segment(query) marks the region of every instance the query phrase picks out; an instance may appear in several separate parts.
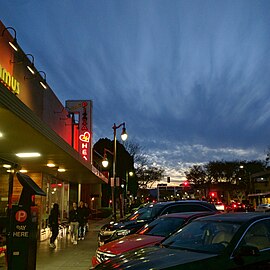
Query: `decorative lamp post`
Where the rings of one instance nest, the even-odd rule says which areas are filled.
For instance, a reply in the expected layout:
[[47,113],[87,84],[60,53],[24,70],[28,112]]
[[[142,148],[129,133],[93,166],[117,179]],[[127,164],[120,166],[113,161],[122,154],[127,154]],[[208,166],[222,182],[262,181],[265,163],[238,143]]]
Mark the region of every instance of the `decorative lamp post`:
[[112,193],[112,199],[113,215],[113,219],[116,220],[116,204],[115,195],[116,177],[116,146],[117,148],[116,139],[116,130],[122,126],[123,126],[121,135],[121,139],[124,141],[126,140],[128,136],[126,130],[125,126],[125,122],[122,123],[117,126],[114,122],[113,128],[112,126],[114,133],[114,140],[113,157],[113,176]]
[[126,172],[126,179],[125,194],[125,204],[124,211],[125,215],[127,213],[127,209],[128,209],[127,205],[129,205],[129,197],[128,199],[129,193],[128,187],[129,183],[129,175],[131,178],[134,174],[131,170],[130,172]]

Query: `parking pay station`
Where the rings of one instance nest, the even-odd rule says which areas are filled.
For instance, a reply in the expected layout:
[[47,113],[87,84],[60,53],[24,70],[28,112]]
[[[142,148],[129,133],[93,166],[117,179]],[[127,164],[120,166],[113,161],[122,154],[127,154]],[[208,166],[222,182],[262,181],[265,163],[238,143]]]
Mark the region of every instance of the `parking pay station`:
[[16,173],[18,179],[20,183],[23,187],[21,195],[19,201],[18,205],[13,205],[10,211],[9,216],[9,220],[7,240],[8,270],[36,270],[37,237],[38,215],[37,207],[33,205],[32,199],[33,195],[37,195],[46,196],[46,194],[30,177],[24,174],[20,173]]

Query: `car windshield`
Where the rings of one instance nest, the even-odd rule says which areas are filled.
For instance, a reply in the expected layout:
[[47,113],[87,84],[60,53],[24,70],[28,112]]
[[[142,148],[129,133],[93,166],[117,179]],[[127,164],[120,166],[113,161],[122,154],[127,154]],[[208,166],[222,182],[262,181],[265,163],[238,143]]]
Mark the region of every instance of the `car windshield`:
[[198,220],[194,221],[180,229],[179,231],[162,242],[162,245],[169,248],[190,250],[199,252],[203,252],[216,254],[220,254],[228,245],[238,229],[239,229],[240,225],[236,223],[223,222],[217,221]]
[[150,219],[155,216],[154,215],[153,205],[149,205],[149,206],[141,208],[136,211],[131,215],[128,218],[128,220],[146,220]]
[[155,236],[159,236],[166,237],[178,229],[185,221],[185,219],[177,217],[172,217],[168,218],[164,217],[165,218],[159,218],[155,220],[149,224],[146,225],[137,233],[140,234]]

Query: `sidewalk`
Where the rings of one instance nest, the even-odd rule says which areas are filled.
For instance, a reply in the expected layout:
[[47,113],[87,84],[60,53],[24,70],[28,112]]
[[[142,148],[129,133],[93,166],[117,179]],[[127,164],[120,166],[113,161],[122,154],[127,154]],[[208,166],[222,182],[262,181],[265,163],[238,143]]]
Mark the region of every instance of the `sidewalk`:
[[[85,240],[78,241],[78,245],[73,245],[70,240],[70,235],[68,234],[62,238],[58,237],[55,243],[56,245],[56,249],[51,249],[49,246],[49,239],[41,242],[38,242],[36,270],[88,270],[92,267],[91,260],[93,255],[94,255],[97,248],[97,236],[100,229],[103,225],[109,222],[112,218],[105,218],[107,219],[95,220],[90,220],[89,223],[90,227],[88,232],[86,234]],[[7,269],[4,265],[0,263],[0,269],[3,270]]]
[[66,237],[56,239],[56,249],[49,248],[49,240],[43,241],[38,244],[37,258],[37,270],[89,270],[91,266],[91,260],[97,248],[97,236],[99,231],[102,226],[110,221],[110,217],[106,219],[96,220],[90,220],[89,222],[90,226],[89,230],[86,234],[85,240],[78,241],[78,245],[73,245],[70,240],[70,236],[68,233]]

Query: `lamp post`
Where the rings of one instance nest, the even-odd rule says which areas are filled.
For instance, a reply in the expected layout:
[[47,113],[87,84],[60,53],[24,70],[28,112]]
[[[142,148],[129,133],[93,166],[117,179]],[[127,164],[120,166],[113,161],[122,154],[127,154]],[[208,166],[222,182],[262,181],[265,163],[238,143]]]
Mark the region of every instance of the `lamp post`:
[[253,187],[252,183],[253,185],[252,180],[251,173],[247,171],[245,167],[243,166],[245,165],[240,165],[240,169],[244,171],[247,176],[248,174],[249,184],[249,189],[248,191],[251,195],[253,192]]
[[114,133],[114,139],[113,156],[113,177],[112,194],[112,199],[113,215],[113,219],[116,220],[116,205],[115,194],[116,176],[116,146],[117,148],[116,139],[116,130],[122,126],[123,126],[121,135],[121,139],[124,141],[126,140],[128,136],[126,130],[125,126],[125,122],[121,123],[122,124],[116,125],[114,122],[113,128],[112,126]]
[[124,212],[126,215],[127,211],[127,204],[129,204],[129,197],[128,199],[129,194],[128,190],[129,180],[129,176],[131,177],[133,176],[133,172],[132,171],[128,172],[127,170],[126,175],[126,179],[125,194],[125,203],[126,201],[125,205],[124,210],[125,208]]

